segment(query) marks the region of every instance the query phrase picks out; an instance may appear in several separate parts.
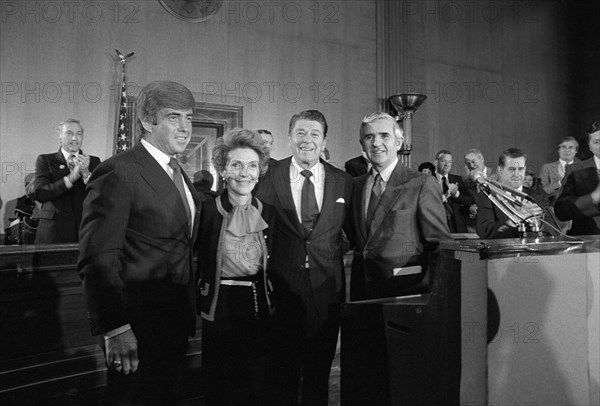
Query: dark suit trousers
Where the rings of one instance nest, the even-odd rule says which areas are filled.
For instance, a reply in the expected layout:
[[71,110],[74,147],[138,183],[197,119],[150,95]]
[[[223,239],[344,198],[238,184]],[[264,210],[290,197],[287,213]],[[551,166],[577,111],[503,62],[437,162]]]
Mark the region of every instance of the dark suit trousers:
[[273,406],[289,406],[298,404],[299,394],[299,382],[301,387],[301,406],[327,406],[328,402],[330,369],[335,353],[340,321],[339,304],[331,304],[326,319],[319,315],[314,304],[313,292],[308,271],[302,275],[304,286],[301,296],[290,293],[280,296],[280,301],[276,303],[277,309],[274,319],[274,324],[267,364],[267,373],[269,404]]
[[145,303],[143,316],[138,314],[131,322],[133,331],[138,341],[138,348],[139,366],[137,372],[126,375],[119,374],[108,368],[105,405],[177,405],[182,374],[182,366],[188,349],[189,325],[186,321],[187,313],[176,309],[183,308],[176,304],[186,300],[185,293],[187,287],[176,287],[171,289],[171,295],[164,294],[170,288],[160,289],[164,296],[157,295],[157,289],[146,290],[139,298]]

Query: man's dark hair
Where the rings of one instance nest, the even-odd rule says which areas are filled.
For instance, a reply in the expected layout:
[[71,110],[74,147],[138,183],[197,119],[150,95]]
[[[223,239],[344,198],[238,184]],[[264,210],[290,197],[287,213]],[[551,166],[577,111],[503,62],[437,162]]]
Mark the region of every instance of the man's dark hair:
[[316,110],[307,110],[300,113],[293,115],[290,121],[289,130],[289,135],[294,127],[295,123],[299,120],[308,120],[320,122],[322,126],[324,138],[326,137],[328,128],[327,122],[324,116],[320,111]]
[[504,168],[504,166],[506,162],[506,158],[508,157],[512,159],[523,157],[527,159],[526,155],[519,149],[517,148],[509,148],[501,153],[499,157],[499,166]]
[[142,138],[146,132],[141,124],[144,119],[156,124],[157,114],[161,109],[167,108],[181,110],[194,109],[195,101],[193,95],[190,90],[183,85],[176,82],[168,81],[155,81],[144,86],[139,95],[137,101],[137,115],[142,131]]
[[590,135],[593,133],[600,131],[600,120],[598,121],[596,121],[589,126],[586,130],[586,139],[589,144],[590,139]]

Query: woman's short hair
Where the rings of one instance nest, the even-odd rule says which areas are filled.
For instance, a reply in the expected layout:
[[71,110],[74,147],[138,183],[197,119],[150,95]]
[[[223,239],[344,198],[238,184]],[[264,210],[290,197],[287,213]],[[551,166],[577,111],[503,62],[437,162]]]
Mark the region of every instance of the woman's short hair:
[[429,169],[431,173],[431,174],[435,174],[436,170],[436,167],[430,162],[423,162],[418,166],[418,170],[419,172],[423,172],[424,169]]
[[262,138],[258,132],[240,128],[235,128],[230,130],[222,137],[218,138],[212,153],[212,162],[218,174],[223,173],[227,165],[229,152],[235,149],[244,148],[251,149],[256,152],[259,158],[260,175],[264,175],[268,168],[268,162],[262,146],[263,142]]

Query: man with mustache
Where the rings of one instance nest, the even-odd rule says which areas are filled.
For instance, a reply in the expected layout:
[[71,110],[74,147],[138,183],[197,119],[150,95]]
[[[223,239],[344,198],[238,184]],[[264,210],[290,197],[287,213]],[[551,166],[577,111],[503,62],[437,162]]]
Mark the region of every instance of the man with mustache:
[[41,203],[41,209],[34,214],[39,221],[35,239],[35,244],[68,243],[78,242],[78,236],[86,184],[91,173],[100,162],[98,157],[85,154],[81,149],[84,135],[84,130],[79,120],[70,118],[59,124],[56,129],[61,147],[57,153],[39,155],[36,162],[36,172],[34,184],[35,200]]
[[257,197],[276,208],[278,214],[273,236],[273,249],[268,268],[273,285],[275,307],[273,340],[271,355],[267,368],[268,394],[272,405],[297,405],[300,379],[302,379],[301,405],[326,406],[328,401],[328,383],[331,364],[334,357],[339,327],[339,305],[345,298],[345,285],[342,240],[342,230],[346,217],[347,207],[351,192],[351,176],[320,159],[320,154],[326,144],[328,125],[322,113],[316,110],[307,110],[293,116],[290,121],[288,139],[292,156],[279,161],[277,166],[270,168],[265,178],[259,181]]
[[403,142],[402,131],[395,119],[386,113],[379,112],[364,116],[360,129],[360,142],[373,167],[369,173],[354,179],[348,234],[354,248],[351,279],[351,300],[374,299],[429,291],[429,267],[437,252],[438,242],[451,239],[442,202],[442,192],[434,176],[412,170],[401,163],[396,155]]

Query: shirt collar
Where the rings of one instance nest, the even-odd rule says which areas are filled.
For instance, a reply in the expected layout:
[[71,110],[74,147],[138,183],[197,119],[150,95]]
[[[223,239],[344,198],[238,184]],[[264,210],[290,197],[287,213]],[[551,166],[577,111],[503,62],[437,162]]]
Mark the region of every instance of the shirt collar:
[[[386,167],[380,172],[379,173],[381,177],[383,182],[388,182],[395,168],[398,163],[398,157],[396,157],[393,162]],[[373,167],[372,176],[374,180],[374,178],[377,172]]]
[[564,167],[568,164],[570,164],[574,162],[575,161],[568,162],[563,160],[559,158],[559,160],[560,164]]
[[166,154],[144,139],[142,139],[141,142],[142,144],[158,163],[162,165],[168,165],[170,160],[172,157]]
[[61,147],[60,151],[61,151],[65,159],[65,161],[69,161],[68,160],[71,154],[77,156],[79,154],[79,150],[77,153],[73,153],[65,150],[65,149]]
[[598,157],[594,155],[594,159],[595,163],[597,169],[600,170],[600,158],[598,158]]
[[[324,174],[324,166],[320,161],[316,161],[318,162],[309,169],[313,174],[313,182],[320,182],[323,176],[319,176],[319,174]],[[301,173],[305,169],[299,165],[293,156],[291,162],[294,169],[291,173],[291,178],[296,178],[295,174],[296,175]]]

